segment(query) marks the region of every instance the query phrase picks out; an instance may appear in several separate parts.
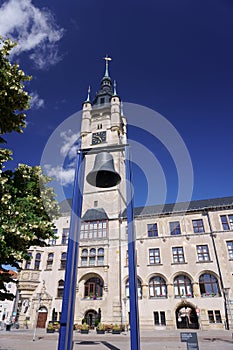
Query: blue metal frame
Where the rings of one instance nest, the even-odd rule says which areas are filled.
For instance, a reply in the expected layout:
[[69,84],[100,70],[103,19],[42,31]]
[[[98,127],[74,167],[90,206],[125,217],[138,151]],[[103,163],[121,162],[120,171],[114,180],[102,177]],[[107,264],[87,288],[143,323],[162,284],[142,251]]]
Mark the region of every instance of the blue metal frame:
[[125,150],[126,166],[126,186],[127,208],[127,213],[128,235],[128,259],[129,281],[130,309],[130,336],[131,350],[140,350],[140,332],[139,325],[138,302],[138,290],[137,283],[136,260],[135,240],[134,225],[133,202],[132,179],[131,164],[130,160],[129,151],[129,146],[126,146]]
[[62,312],[60,322],[60,329],[58,346],[58,350],[71,350],[73,346],[73,327],[75,303],[76,286],[77,274],[78,252],[79,246],[79,235],[81,223],[81,219],[83,196],[82,196],[84,180],[84,174],[85,166],[80,166],[84,158],[83,153],[80,149],[78,153],[74,184],[72,206],[71,219],[68,243],[66,268],[63,298],[62,305]]

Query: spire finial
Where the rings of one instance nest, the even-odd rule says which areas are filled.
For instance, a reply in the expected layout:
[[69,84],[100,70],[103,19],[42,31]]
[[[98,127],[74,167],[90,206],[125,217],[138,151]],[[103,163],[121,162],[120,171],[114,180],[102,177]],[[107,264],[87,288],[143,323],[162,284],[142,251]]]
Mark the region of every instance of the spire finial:
[[106,63],[105,72],[105,77],[109,77],[108,67],[109,63],[110,60],[111,62],[112,58],[111,58],[107,55],[104,57],[104,59]]
[[113,95],[116,96],[117,96],[116,85],[117,87],[116,80],[114,80],[114,90]]
[[121,115],[122,116],[124,116],[123,109],[123,102],[121,101],[120,109]]
[[91,89],[90,88],[90,84],[88,88],[88,93],[87,97],[86,102],[90,102],[90,93]]

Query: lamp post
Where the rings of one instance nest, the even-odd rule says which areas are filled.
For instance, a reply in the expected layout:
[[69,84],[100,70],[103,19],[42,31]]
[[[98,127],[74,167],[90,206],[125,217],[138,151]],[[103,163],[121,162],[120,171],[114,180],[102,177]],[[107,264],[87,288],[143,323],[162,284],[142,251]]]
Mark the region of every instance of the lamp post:
[[38,315],[41,303],[41,293],[37,293],[38,302],[38,306],[36,310],[36,315],[34,328],[33,337],[33,341],[37,340],[36,339],[37,321],[38,323]]
[[124,330],[124,334],[127,334],[127,318],[126,314],[127,316],[126,310],[126,306],[127,298],[125,297],[122,299],[124,307],[123,312],[123,316]]
[[[233,330],[233,317],[232,313],[231,308],[229,297],[230,288],[229,287],[227,288],[223,288],[223,292],[225,297],[226,304],[226,314],[227,320],[226,320],[228,327],[228,329],[232,328]],[[228,313],[228,312],[229,311],[231,323],[231,327],[229,326]],[[227,311],[227,307],[228,309]]]
[[72,205],[71,220],[68,243],[67,259],[62,307],[62,312],[60,322],[60,329],[58,346],[58,350],[72,350],[73,344],[73,325],[75,301],[75,295],[77,275],[78,250],[79,246],[79,235],[81,223],[82,206],[83,198],[82,194],[84,182],[85,162],[83,167],[81,164],[87,154],[96,154],[95,162],[93,170],[87,176],[87,180],[92,186],[106,188],[115,186],[121,181],[121,177],[115,170],[112,156],[107,152],[117,152],[125,150],[126,172],[127,219],[128,229],[128,245],[129,267],[129,281],[130,303],[130,328],[131,350],[140,350],[139,324],[138,311],[137,285],[136,262],[133,205],[131,165],[129,157],[129,152],[128,145],[118,145],[106,147],[99,147],[92,149],[81,149],[79,142],[79,147],[75,175]]

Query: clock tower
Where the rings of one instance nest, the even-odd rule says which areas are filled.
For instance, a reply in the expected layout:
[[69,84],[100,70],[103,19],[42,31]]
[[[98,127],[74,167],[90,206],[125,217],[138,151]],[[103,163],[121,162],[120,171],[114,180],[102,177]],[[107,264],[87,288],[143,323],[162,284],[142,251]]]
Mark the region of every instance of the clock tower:
[[[83,105],[81,131],[82,149],[87,149],[100,148],[110,153],[114,160],[115,170],[120,174],[122,181],[118,186],[105,189],[92,186],[85,181],[84,185],[83,208],[83,214],[88,209],[96,207],[104,208],[110,217],[116,218],[124,208],[122,206],[125,201],[125,173],[124,150],[115,152],[111,152],[111,148],[120,145],[126,144],[126,120],[122,113],[121,102],[116,90],[116,82],[113,83],[109,74],[109,63],[111,58],[106,55],[105,60],[106,64],[105,69],[105,73],[101,81],[101,85],[92,102],[90,96],[90,88],[89,86],[87,98]],[[87,175],[93,168],[96,154],[87,154],[86,159],[85,180]],[[119,201],[119,193],[122,200]]]
[[[84,317],[92,326],[101,311],[101,322],[108,323],[122,323],[122,288],[123,256],[126,257],[126,243],[122,249],[122,241],[127,242],[126,225],[122,223],[122,214],[126,207],[125,157],[126,131],[126,120],[122,113],[121,102],[116,90],[116,82],[113,83],[109,74],[110,57],[105,57],[105,73],[102,79],[100,89],[91,101],[90,88],[88,90],[88,95],[86,100],[83,104],[81,130],[81,146],[84,151],[91,149],[85,155],[85,165],[81,229],[80,234],[78,278],[77,282],[76,307],[75,320],[79,323]],[[112,158],[115,171],[121,180],[119,184],[106,188],[93,186],[91,181],[87,181],[90,174],[93,170],[98,151],[105,152],[105,158]]]

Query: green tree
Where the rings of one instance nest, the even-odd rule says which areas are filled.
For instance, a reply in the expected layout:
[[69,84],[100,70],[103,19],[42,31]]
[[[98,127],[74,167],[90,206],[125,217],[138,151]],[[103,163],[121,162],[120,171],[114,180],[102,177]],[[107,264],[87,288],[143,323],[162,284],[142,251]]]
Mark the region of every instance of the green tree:
[[[0,106],[0,135],[11,132],[15,131],[19,133],[23,132],[23,129],[26,125],[26,116],[23,111],[29,108],[30,98],[27,91],[23,90],[25,89],[24,82],[28,81],[32,78],[24,74],[23,70],[19,69],[19,65],[15,63],[13,65],[9,60],[9,56],[11,51],[17,44],[13,42],[9,39],[5,40],[0,36]],[[0,136],[0,142],[6,141]]]
[[[55,238],[53,219],[57,218],[59,214],[59,208],[58,204],[55,200],[55,195],[53,189],[47,186],[51,179],[42,173],[41,167],[37,166],[31,166],[20,164],[14,171],[5,169],[5,163],[12,159],[12,152],[5,148],[0,148],[0,271],[0,300],[9,299],[13,299],[14,295],[8,293],[5,287],[5,282],[15,282],[5,266],[9,265],[20,270],[20,264],[22,260],[29,258],[27,252],[30,246],[34,245],[39,246],[46,246],[46,241],[50,238]],[[2,45],[0,52],[0,79],[1,83],[0,100],[0,135],[14,131],[18,132],[22,132],[22,128],[25,127],[25,115],[22,111],[29,106],[29,96],[24,90],[23,82],[30,79],[20,70],[18,65],[9,63],[9,57],[10,50],[16,45],[9,40],[4,41],[1,37]],[[4,141],[2,137],[0,142]]]

